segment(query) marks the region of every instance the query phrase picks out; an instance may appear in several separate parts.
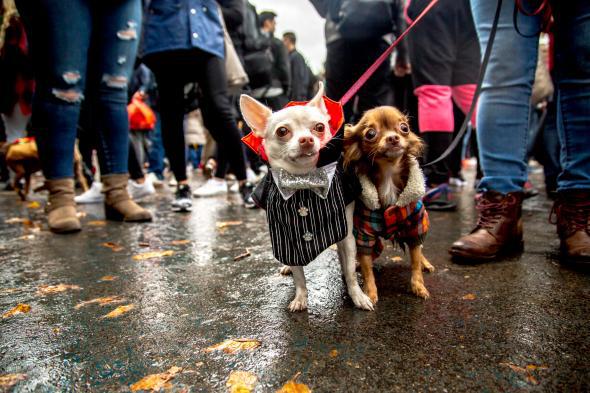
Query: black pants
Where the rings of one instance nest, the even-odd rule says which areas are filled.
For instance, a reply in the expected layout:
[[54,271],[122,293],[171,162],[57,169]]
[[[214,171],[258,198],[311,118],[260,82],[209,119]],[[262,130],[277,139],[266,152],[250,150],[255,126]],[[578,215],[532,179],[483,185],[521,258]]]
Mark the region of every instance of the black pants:
[[228,94],[224,63],[223,59],[198,49],[188,50],[169,51],[150,55],[146,57],[146,63],[154,73],[158,84],[163,144],[173,172],[177,181],[183,181],[187,179],[186,170],[186,150],[183,126],[184,114],[184,85],[190,82],[197,82],[203,94],[201,106],[205,125],[225,155],[232,169],[238,180],[246,180],[246,173],[244,156],[241,144],[241,134],[234,119]]
[[[374,41],[368,42],[363,41],[353,42],[340,39],[327,45],[326,78],[326,95],[333,100],[340,100],[346,92],[366,70],[383,52],[388,46],[386,42],[379,38]],[[346,122],[353,123],[357,121],[366,110],[383,105],[387,105],[390,97],[389,86],[390,62],[386,60],[377,70],[360,90],[357,95],[358,101],[354,98],[344,106],[344,111]]]

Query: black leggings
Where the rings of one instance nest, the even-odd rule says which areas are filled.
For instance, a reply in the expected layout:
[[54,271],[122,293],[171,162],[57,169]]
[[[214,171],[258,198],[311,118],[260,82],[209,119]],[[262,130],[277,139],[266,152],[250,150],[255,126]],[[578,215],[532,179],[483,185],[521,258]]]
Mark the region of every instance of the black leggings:
[[203,94],[201,105],[205,126],[215,140],[225,156],[238,180],[246,180],[246,170],[240,132],[233,116],[228,95],[224,61],[220,58],[198,49],[163,52],[146,56],[146,62],[155,74],[158,85],[161,116],[163,144],[173,172],[177,181],[183,181],[187,179],[186,170],[186,160],[184,131],[183,127],[184,113],[184,86],[190,82],[197,82]]

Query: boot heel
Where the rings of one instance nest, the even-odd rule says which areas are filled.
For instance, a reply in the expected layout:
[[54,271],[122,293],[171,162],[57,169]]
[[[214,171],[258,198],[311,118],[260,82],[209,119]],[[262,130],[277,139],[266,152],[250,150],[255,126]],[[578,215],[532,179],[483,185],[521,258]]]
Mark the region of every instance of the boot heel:
[[104,206],[105,212],[105,217],[107,220],[118,221],[124,221],[124,215],[120,212],[109,205],[105,204]]

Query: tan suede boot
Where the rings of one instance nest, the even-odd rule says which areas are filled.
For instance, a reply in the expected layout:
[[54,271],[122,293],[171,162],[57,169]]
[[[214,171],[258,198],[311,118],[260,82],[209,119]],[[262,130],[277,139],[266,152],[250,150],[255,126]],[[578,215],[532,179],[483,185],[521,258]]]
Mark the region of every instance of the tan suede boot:
[[57,180],[46,180],[45,186],[49,192],[48,202],[46,208],[48,224],[51,231],[58,233],[68,233],[80,231],[81,225],[77,217],[74,198],[75,194],[74,189],[74,179],[59,179]]
[[130,197],[127,190],[128,178],[128,174],[113,174],[100,177],[103,185],[103,192],[105,195],[105,217],[110,220],[132,222],[144,222],[153,220],[150,212],[136,204]]

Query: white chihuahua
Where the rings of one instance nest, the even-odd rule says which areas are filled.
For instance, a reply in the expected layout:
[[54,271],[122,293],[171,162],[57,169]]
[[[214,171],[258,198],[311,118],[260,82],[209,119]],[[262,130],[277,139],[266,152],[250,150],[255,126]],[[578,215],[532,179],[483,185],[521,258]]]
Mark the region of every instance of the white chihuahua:
[[[246,95],[241,96],[240,105],[243,116],[255,136],[262,139],[262,144],[272,169],[266,182],[274,187],[269,200],[288,203],[288,208],[275,209],[267,208],[267,214],[275,258],[287,265],[282,269],[282,273],[292,272],[296,289],[295,297],[289,305],[290,312],[306,310],[308,294],[303,266],[332,244],[337,242],[338,254],[349,294],[356,307],[367,310],[373,310],[373,303],[358,284],[356,273],[356,244],[352,233],[353,223],[354,202],[345,205],[342,196],[342,181],[338,176],[335,163],[319,169],[317,167],[320,151],[331,139],[330,126],[330,117],[323,98],[323,84],[320,83],[319,91],[313,99],[305,105],[291,106],[274,113],[265,105]],[[300,224],[303,228],[298,228],[296,237],[287,232]],[[322,203],[331,206],[337,205],[341,200],[341,209],[324,208]],[[333,240],[325,234],[335,234]],[[309,186],[302,180],[306,175]],[[322,178],[327,186],[321,187]],[[285,219],[285,214],[294,214]]]

